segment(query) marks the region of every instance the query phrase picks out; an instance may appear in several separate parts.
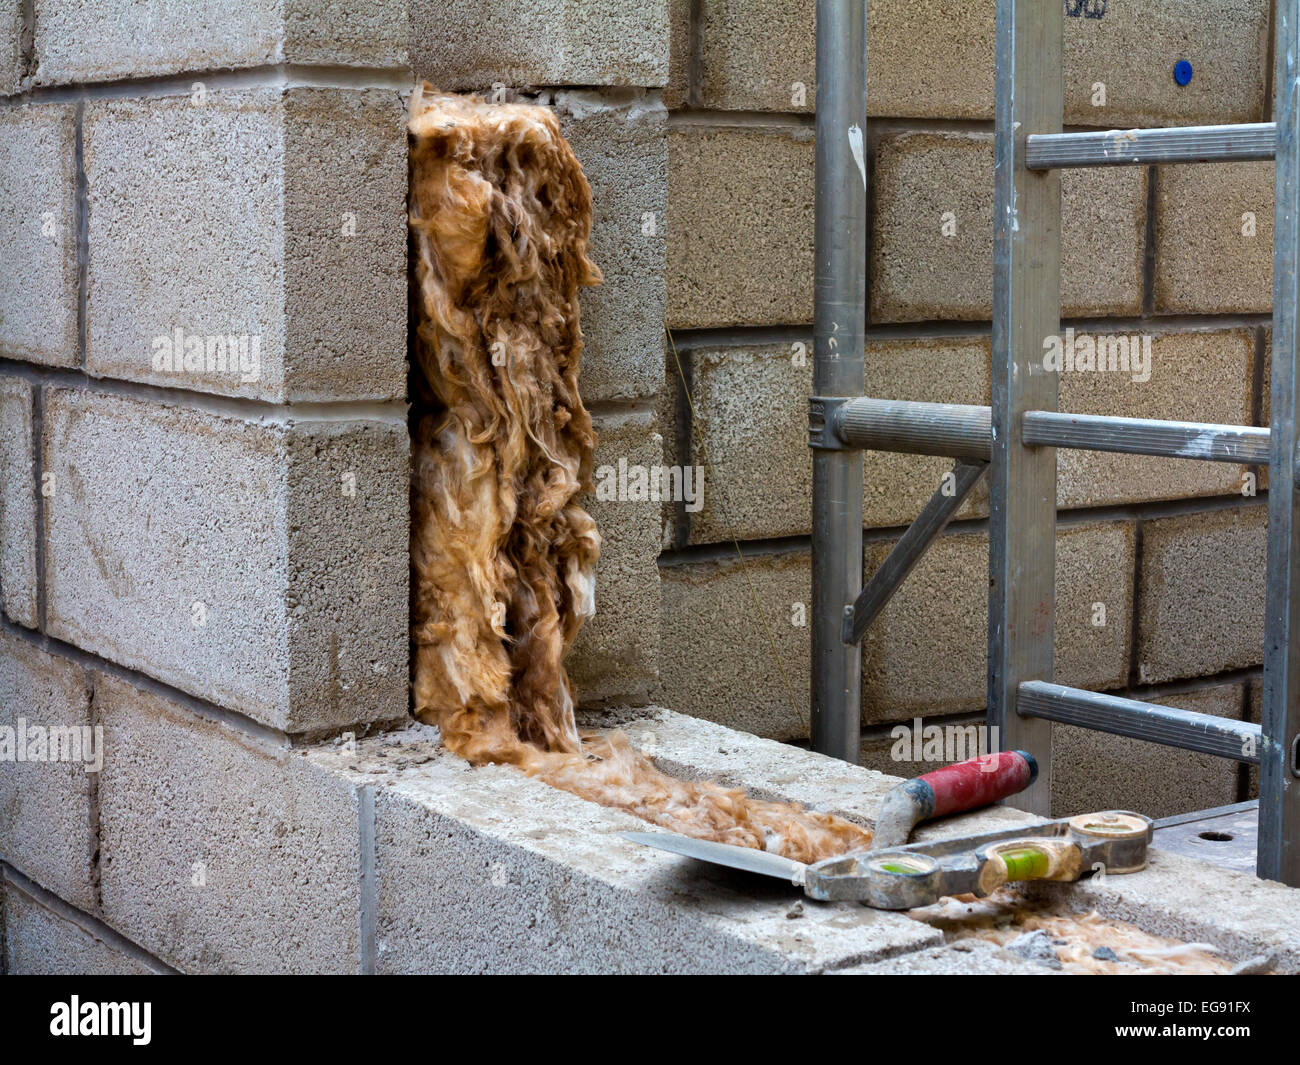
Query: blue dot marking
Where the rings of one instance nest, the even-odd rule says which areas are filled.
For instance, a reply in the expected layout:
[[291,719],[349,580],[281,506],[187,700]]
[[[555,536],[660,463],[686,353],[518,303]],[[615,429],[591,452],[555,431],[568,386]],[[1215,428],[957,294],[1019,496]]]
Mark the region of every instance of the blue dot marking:
[[1185,86],[1189,84],[1193,77],[1193,68],[1191,63],[1186,60],[1180,60],[1175,64],[1174,71],[1174,79],[1179,86]]

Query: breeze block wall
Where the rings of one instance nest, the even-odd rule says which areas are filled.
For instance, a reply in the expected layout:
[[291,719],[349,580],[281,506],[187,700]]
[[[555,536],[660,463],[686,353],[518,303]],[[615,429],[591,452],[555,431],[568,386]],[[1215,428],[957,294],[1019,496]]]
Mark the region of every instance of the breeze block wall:
[[[526,949],[529,968],[559,965],[543,940],[519,938],[519,916],[574,933],[595,971],[609,968],[606,888],[608,829],[632,823],[503,770],[480,772],[440,759],[429,732],[409,725],[406,98],[413,83],[553,106],[594,188],[592,253],[606,280],[583,296],[584,394],[598,427],[598,489],[586,501],[603,533],[596,608],[568,662],[584,707],[661,705],[797,745],[808,737],[809,458],[805,436],[812,317],[814,6],[759,0],[262,0],[10,1],[0,17],[0,696],[0,722],[98,737],[99,768],[45,756],[0,761],[0,966],[14,972],[358,972],[487,967]],[[870,393],[987,403],[990,387],[992,8],[947,0],[871,0]],[[1062,458],[1057,668],[1065,680],[1216,713],[1257,715],[1265,509],[1238,469],[1111,456]],[[1062,408],[1263,424],[1270,296],[1271,167],[1243,166],[1070,174],[1066,182],[1064,312],[1076,328],[1152,335],[1153,373],[1142,385],[1103,375],[1062,381]],[[1269,116],[1268,3],[1110,0],[1103,17],[1068,21],[1067,121],[1082,126],[1257,120]],[[894,722],[975,722],[982,708],[988,500],[978,492],[869,635],[864,657],[864,762],[900,776],[928,768],[889,757]],[[1056,791],[1062,810],[1122,804],[1158,814],[1233,801],[1251,779],[1225,763],[1059,729]],[[831,801],[813,756],[668,715],[698,759],[680,764],[808,801]],[[945,467],[937,460],[868,455],[866,568],[869,572],[933,490]],[[671,890],[666,920],[634,931],[656,958],[666,926],[706,944],[748,937],[747,901],[703,896],[700,940]],[[703,496],[665,503],[636,488],[638,473],[701,467]],[[890,782],[841,766],[857,811]],[[785,964],[786,921],[762,929],[764,964]],[[432,883],[459,901],[436,921],[420,909]],[[665,952],[663,964],[720,964],[711,947]],[[1183,89],[1165,75],[1184,57],[1197,73]],[[649,912],[634,893],[628,923]]]
[[[606,279],[584,297],[584,395],[596,418],[603,465],[662,463],[667,155],[668,20],[666,3],[409,4],[402,0],[102,4],[63,0],[12,1],[0,26],[0,414],[0,726],[48,729],[50,744],[98,736],[99,766],[54,758],[54,746],[0,754],[0,957],[14,971],[375,971],[381,967],[375,933],[375,838],[388,830],[370,791],[316,770],[303,752],[351,748],[359,738],[409,724],[406,103],[417,76],[445,89],[534,101],[555,108],[592,184],[597,209],[591,250]],[[596,617],[569,662],[584,703],[646,705],[659,689],[661,509],[657,502],[590,498],[604,537]]]
[[[703,508],[676,508],[662,557],[664,705],[790,742],[808,739],[810,461],[806,444],[806,401],[812,377],[815,60],[814,5],[760,0],[676,0],[672,7],[669,140],[668,319],[683,372],[669,359],[667,412],[678,460],[707,466]],[[946,0],[872,0],[868,5],[870,219],[867,394],[900,399],[985,404],[990,401],[994,6]],[[1060,453],[1056,674],[1061,681],[1233,717],[1250,714],[1262,656],[1266,476],[1225,465],[1067,452]],[[1061,374],[1061,410],[1267,425],[1267,355],[1271,305],[1272,163],[1066,171],[1063,176],[1062,319],[1081,333],[1151,336],[1151,376],[1140,383],[1116,372]],[[1066,6],[1064,90],[1067,127],[1102,128],[1266,121],[1271,117],[1271,4],[1265,0],[1115,0]],[[895,725],[977,723],[984,709],[987,597],[987,489],[982,485],[868,634],[864,647],[863,764],[907,777],[930,766],[891,758]],[[1053,800],[1059,814],[1123,804],[1155,816],[1230,803],[1249,795],[1249,777],[1233,764],[1064,727],[1057,729]],[[867,453],[864,504],[868,577],[951,466],[941,459]],[[1193,63],[1192,82],[1180,87],[1172,74],[1178,60]]]
[[4,861],[5,959],[15,972],[347,968],[348,934],[310,916],[328,894],[331,913],[358,938],[342,900],[356,891],[357,795],[295,772],[294,746],[406,723],[408,710],[407,238],[405,98],[411,84],[406,2],[84,3],[79,0],[8,4],[0,22],[0,724],[101,732],[97,770],[34,747],[0,763],[0,858]]

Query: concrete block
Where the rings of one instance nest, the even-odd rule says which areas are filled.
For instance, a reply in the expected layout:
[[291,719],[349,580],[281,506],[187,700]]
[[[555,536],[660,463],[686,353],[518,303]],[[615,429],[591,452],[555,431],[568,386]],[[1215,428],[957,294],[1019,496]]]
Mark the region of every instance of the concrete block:
[[[864,641],[863,720],[872,723],[906,719],[913,716],[983,709],[986,703],[988,564],[986,535],[952,532],[936,541],[871,628]],[[1133,527],[1124,523],[1102,523],[1060,528],[1057,537],[1055,672],[1059,682],[1096,690],[1118,687],[1127,680],[1135,544]],[[867,574],[873,573],[893,545],[881,542],[867,547]]]
[[[1236,803],[1237,763],[1164,746],[1058,724],[1053,730],[1052,814],[1059,817],[1108,809],[1130,809],[1155,818]],[[1149,701],[1166,706],[1240,720],[1243,715],[1243,691],[1241,685],[1222,685]]]
[[408,603],[408,446],[404,424],[387,422],[246,420],[193,408],[160,406],[88,391],[50,389],[45,396],[44,470],[53,476],[54,493],[45,503],[49,633],[271,726],[293,732],[312,732],[398,718],[406,711]]
[[663,442],[652,411],[611,413],[596,420],[598,439],[595,461],[597,492],[585,495],[580,502],[595,519],[603,540],[596,572],[596,615],[585,623],[568,658],[568,668],[583,706],[618,701],[644,704],[658,685],[660,646],[660,579],[656,559],[663,538],[661,503],[619,490],[620,466],[644,468],[648,474],[663,463]]
[[[89,745],[84,730],[93,726],[90,686],[85,671],[65,658],[53,656],[23,639],[0,632],[0,738],[9,740],[0,747],[0,856],[47,889],[87,911],[95,908],[94,855],[97,848],[91,799],[98,781],[95,755],[102,755],[104,749],[92,731]],[[50,744],[52,729],[60,729],[55,746]],[[21,746],[23,761],[17,758]]]
[[109,81],[124,78],[252,67],[286,62],[374,67],[407,66],[407,0],[324,0],[186,0],[144,0],[127,6],[81,0],[35,0],[35,45],[38,84]]
[[432,79],[444,90],[483,89],[498,83],[509,86],[606,85],[663,86],[669,71],[668,26],[668,0],[604,0],[576,5],[558,0],[453,0],[440,4],[412,4],[410,16],[411,64],[417,76]]
[[661,95],[664,105],[671,109],[681,108],[689,104],[691,89],[691,39],[692,35],[691,18],[692,0],[668,0],[668,46],[669,52],[667,81]]
[[832,975],[894,976],[909,975],[1020,975],[1027,976],[1060,975],[1042,965],[1037,964],[988,942],[976,939],[957,940],[947,945],[910,953],[886,960],[839,970]]
[[1267,510],[1265,506],[1255,505],[1152,520],[1143,524],[1137,655],[1141,679],[1150,683],[1209,674],[1261,664],[1264,639]]
[[[812,334],[794,343],[701,348],[691,351],[696,420],[693,435],[695,463],[707,466],[710,487],[701,510],[689,516],[693,543],[727,542],[732,538],[761,539],[810,533],[811,460],[807,442],[807,400],[812,384]],[[873,342],[867,343],[865,391],[870,396],[918,401],[984,404],[990,403],[989,340],[980,338]],[[907,525],[935,491],[953,463],[942,458],[869,452],[864,454],[864,525],[869,527]],[[981,484],[959,514],[963,518],[986,512],[987,488]]]
[[[393,91],[273,88],[209,91],[196,96],[109,99],[86,105],[85,161],[90,203],[86,366],[91,374],[278,402],[402,398],[406,392],[406,150],[401,101]],[[172,362],[194,343],[203,356]],[[238,337],[243,361],[231,357]]]
[[21,3],[11,3],[0,17],[0,95],[9,95],[20,91],[25,71],[24,54],[24,42],[27,26]]
[[759,553],[749,550],[741,562],[730,545],[719,545],[708,558],[661,566],[663,635],[661,666],[664,700],[683,712],[753,734],[780,739],[805,738],[808,734],[809,637],[811,578],[807,549]]
[[288,749],[209,720],[116,678],[98,677],[95,683],[108,749],[100,786],[103,910],[106,921],[153,954],[183,971],[220,972],[356,973],[359,969],[360,839],[357,790]]
[[4,895],[4,942],[6,949],[7,972],[12,975],[41,975],[56,976],[79,975],[115,976],[147,975],[159,971],[137,957],[122,951],[105,936],[96,934],[88,924],[78,923],[35,900],[10,882],[0,887]]
[[712,128],[687,124],[669,131],[667,288],[669,326],[680,328],[803,323],[812,321],[814,204],[814,150],[812,130],[786,127]]
[[1150,848],[1147,868],[1139,874],[1087,878],[1069,886],[1039,882],[1030,889],[1033,896],[1063,903],[1076,912],[1095,909],[1102,917],[1130,921],[1147,932],[1189,942],[1207,943],[1218,948],[1233,964],[1262,956],[1270,958],[1275,973],[1300,973],[1300,893],[1281,884],[1222,868],[1156,848]]
[[700,5],[700,51],[701,103],[705,108],[785,112],[814,111],[816,90],[815,11],[806,5],[781,3],[770,0],[718,0]]
[[75,106],[47,104],[0,110],[0,260],[5,263],[4,279],[0,286],[0,356],[56,366],[74,366],[78,358],[76,233]]
[[594,210],[590,255],[603,271],[603,283],[580,293],[580,304],[584,343],[581,387],[586,401],[639,399],[657,393],[663,384],[665,299],[664,277],[667,167],[666,111],[661,104],[641,93],[572,93],[558,93],[553,107],[593,189]]
[[[993,139],[990,133],[897,133],[882,137],[876,148],[870,317],[877,322],[948,319],[987,320],[991,317],[993,224]],[[1066,171],[1062,177],[1062,314],[1067,317],[1137,314],[1140,310],[1146,199],[1146,172],[1140,167]]]
[[[1102,18],[1065,18],[1064,90],[1066,122],[1105,128],[1260,121],[1263,115],[1269,29],[1267,0],[1217,0],[1195,7],[1169,0],[1141,5],[1110,4]],[[870,116],[992,119],[994,103],[994,9],[950,0],[878,0],[868,8],[868,103]],[[703,105],[710,108],[773,111],[811,111],[814,105],[815,41],[813,8],[770,0],[711,0],[701,8]],[[1185,58],[1193,63],[1196,75],[1188,86],[1178,87],[1172,75],[1173,62]],[[791,94],[792,82],[807,83],[806,97]]]
[[[1250,424],[1255,341],[1253,329],[1233,329],[1151,335],[1150,379],[1141,382],[1133,372],[1063,372],[1060,376],[1060,409],[1076,413],[1242,425]],[[1058,502],[1065,507],[1114,504],[1150,500],[1229,495],[1243,491],[1242,467],[1229,464],[1069,450],[1058,450]],[[1137,340],[1140,332],[1115,334]],[[1091,330],[1086,335],[1095,342],[1103,338]]]
[[1273,200],[1274,167],[1270,161],[1216,165],[1160,167],[1157,178],[1154,304],[1157,313],[1268,313],[1271,308],[1274,205]]
[[[625,841],[617,834],[647,825],[628,813],[596,806],[500,765],[475,770],[441,750],[431,729],[362,741],[355,755],[318,748],[311,756],[338,776],[375,786],[376,951],[378,972],[822,972],[940,943],[939,933],[906,917],[849,904],[809,905],[788,885],[732,875]],[[796,779],[818,789],[832,806],[839,794],[875,794],[886,778],[773,743],[756,753],[761,742],[654,708],[627,724],[630,734],[669,764],[710,774],[722,749],[748,770],[746,783],[762,794],[785,795]],[[684,745],[673,742],[683,732],[692,738]]]
[[33,446],[32,386],[24,380],[14,377],[0,377],[0,596],[6,617],[30,628],[39,626],[36,533],[37,527]]

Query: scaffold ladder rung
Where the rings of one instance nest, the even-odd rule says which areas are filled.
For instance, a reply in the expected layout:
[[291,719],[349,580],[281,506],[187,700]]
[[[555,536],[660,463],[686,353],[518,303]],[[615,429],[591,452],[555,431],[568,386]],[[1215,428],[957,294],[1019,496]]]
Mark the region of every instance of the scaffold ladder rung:
[[1277,125],[1270,123],[1119,130],[1028,135],[1025,146],[1025,164],[1029,170],[1082,167],[1272,160],[1276,153]]

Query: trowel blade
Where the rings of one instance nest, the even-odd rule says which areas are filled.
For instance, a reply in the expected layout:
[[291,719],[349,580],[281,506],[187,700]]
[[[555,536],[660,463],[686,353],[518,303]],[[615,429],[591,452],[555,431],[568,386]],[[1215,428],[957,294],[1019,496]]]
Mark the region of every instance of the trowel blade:
[[806,865],[778,855],[754,849],[698,839],[671,832],[619,833],[624,838],[634,842],[694,859],[785,880],[799,887],[803,887]]

